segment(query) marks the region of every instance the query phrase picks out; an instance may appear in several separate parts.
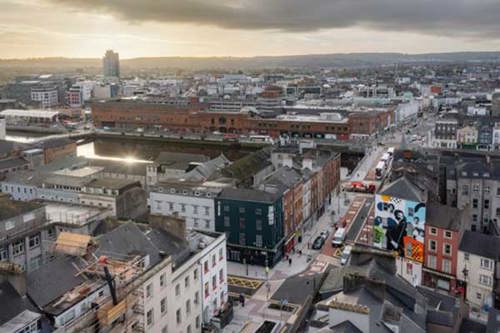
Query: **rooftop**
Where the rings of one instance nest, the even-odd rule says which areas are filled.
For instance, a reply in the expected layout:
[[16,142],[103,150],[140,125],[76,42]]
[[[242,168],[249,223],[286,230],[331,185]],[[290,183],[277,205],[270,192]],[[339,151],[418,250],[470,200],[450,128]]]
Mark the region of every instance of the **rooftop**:
[[461,224],[463,221],[463,211],[457,208],[446,205],[441,204],[435,201],[431,201],[427,203],[426,220],[426,224],[443,229],[456,231],[460,230]]
[[500,260],[500,237],[498,237],[477,232],[467,231],[463,234],[463,236],[459,246],[459,250],[464,252],[473,254],[478,256],[487,258],[492,259],[496,261]]
[[379,192],[379,194],[384,195],[390,196],[411,201],[418,202],[427,202],[427,197],[426,192],[418,187],[409,180],[406,176],[403,176],[390,183],[385,185]]
[[9,196],[5,194],[0,194],[0,220],[6,220],[26,213],[43,207],[43,205],[37,202],[29,201],[31,202],[17,201],[11,200]]
[[219,195],[219,199],[233,200],[250,201],[255,202],[270,203],[274,203],[280,196],[280,194],[272,193],[264,191],[251,189],[239,188],[235,188],[229,187],[222,190],[221,194]]
[[42,118],[46,118],[50,119],[60,114],[60,111],[36,110],[35,109],[29,110],[7,109],[6,110],[0,111],[0,114],[4,116],[25,117]]

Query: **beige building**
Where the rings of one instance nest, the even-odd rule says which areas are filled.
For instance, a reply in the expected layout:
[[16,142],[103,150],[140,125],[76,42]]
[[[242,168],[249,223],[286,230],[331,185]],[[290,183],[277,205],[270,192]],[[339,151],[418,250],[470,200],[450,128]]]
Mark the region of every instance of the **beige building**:
[[466,300],[469,304],[474,312],[480,312],[494,305],[494,288],[496,284],[496,276],[495,272],[500,258],[500,238],[476,232],[465,232],[459,247],[457,265],[457,279],[465,286],[466,294]]

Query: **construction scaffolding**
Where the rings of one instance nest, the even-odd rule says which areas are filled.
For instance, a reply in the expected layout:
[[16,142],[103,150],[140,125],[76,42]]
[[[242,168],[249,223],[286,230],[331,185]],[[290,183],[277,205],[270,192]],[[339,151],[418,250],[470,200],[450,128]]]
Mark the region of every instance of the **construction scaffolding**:
[[[85,296],[85,292],[89,294],[96,289],[88,285],[99,281],[101,288],[106,281],[110,292],[110,296],[103,296],[96,299],[89,310],[84,314],[69,322],[55,331],[57,333],[71,333],[75,332],[88,333],[100,332],[105,333],[119,333],[145,332],[144,290],[143,286],[145,282],[166,266],[172,262],[168,256],[163,261],[151,268],[147,267],[145,257],[137,256],[125,257],[121,255],[111,254],[107,257],[101,254],[98,258],[95,254],[95,248],[87,246],[93,242],[76,236],[70,236],[61,234],[55,244],[55,249],[59,249],[59,253],[63,252],[57,243],[64,244],[64,249],[69,251],[65,253],[82,253],[81,249],[86,246],[87,252],[80,256],[78,262],[83,264],[77,268],[76,276],[80,275],[87,281],[65,295],[61,299],[71,299],[71,294]],[[74,240],[73,244],[70,240]]]

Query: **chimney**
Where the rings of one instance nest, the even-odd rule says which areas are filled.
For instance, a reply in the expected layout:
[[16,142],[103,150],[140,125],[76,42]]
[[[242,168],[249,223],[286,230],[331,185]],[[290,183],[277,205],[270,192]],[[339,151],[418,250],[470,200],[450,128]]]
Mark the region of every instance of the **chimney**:
[[6,281],[10,283],[15,290],[17,291],[20,296],[26,296],[26,273],[22,271],[20,267],[16,264],[8,262],[2,262],[0,265],[0,282]]
[[163,230],[183,240],[186,240],[186,224],[185,219],[178,216],[178,213],[174,213],[173,215],[169,216],[155,215],[151,214],[149,217],[149,224],[151,227]]

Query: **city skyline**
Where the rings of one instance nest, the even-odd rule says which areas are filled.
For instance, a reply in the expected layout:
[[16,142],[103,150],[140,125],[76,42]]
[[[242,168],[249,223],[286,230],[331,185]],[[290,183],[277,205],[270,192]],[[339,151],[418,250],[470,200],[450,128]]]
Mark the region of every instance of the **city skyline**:
[[139,57],[164,56],[236,56],[240,57],[311,54],[374,52],[392,52],[415,53],[470,51],[499,51],[500,22],[499,18],[500,6],[489,1],[462,1],[458,3],[447,0],[414,3],[406,1],[380,0],[376,2],[363,0],[355,3],[343,0],[333,1],[318,0],[312,2],[274,0],[270,2],[256,1],[197,1],[141,2],[139,7],[134,1],[109,1],[104,4],[96,1],[32,0],[5,0],[0,18],[0,58],[62,57],[77,58],[100,58],[107,48],[118,50],[123,59]]

